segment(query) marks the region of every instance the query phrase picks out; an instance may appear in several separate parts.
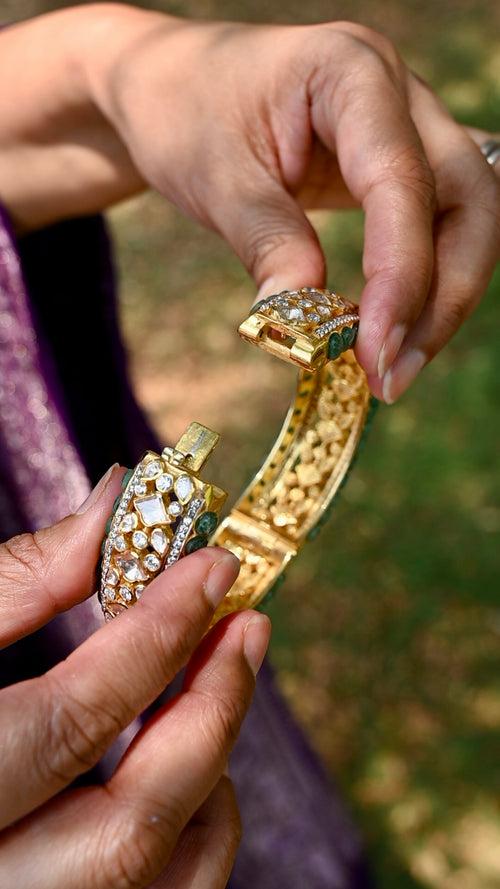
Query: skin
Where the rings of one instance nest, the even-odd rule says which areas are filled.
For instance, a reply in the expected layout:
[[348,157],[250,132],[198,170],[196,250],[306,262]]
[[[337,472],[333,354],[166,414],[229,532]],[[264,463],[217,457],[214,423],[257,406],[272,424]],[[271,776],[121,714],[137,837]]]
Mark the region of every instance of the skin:
[[[225,770],[228,756],[250,702],[256,677],[269,641],[270,623],[267,617],[250,611],[227,618],[206,636],[213,611],[238,575],[239,561],[223,548],[208,548],[186,557],[154,580],[139,603],[112,623],[105,625],[45,675],[3,689],[0,693],[0,800],[0,885],[39,889],[182,889],[219,889],[227,884],[241,830],[233,788]],[[0,639],[5,646],[39,628],[57,614],[84,600],[94,588],[93,571],[106,521],[124,471],[114,466],[79,511],[52,528],[12,539],[0,547]],[[179,670],[188,664],[183,690],[142,727],[107,784],[66,791],[69,784],[96,763],[119,733],[161,693]]]
[[[407,69],[389,40],[361,26],[339,21],[302,28],[192,22],[112,4],[88,5],[11,27],[0,34],[0,115],[0,194],[21,234],[66,217],[99,211],[150,186],[227,240],[255,279],[260,296],[286,288],[325,283],[325,259],[305,209],[363,207],[365,214],[364,273],[357,352],[375,394],[391,403],[402,394],[424,365],[442,348],[480,299],[500,253],[499,184],[477,147],[485,136],[459,127],[431,90]],[[244,715],[269,636],[268,619],[248,612],[224,621],[204,639],[217,596],[223,596],[236,576],[233,558],[210,550],[191,555],[156,580],[136,608],[100,631],[46,675],[0,692],[2,831],[0,835],[0,885],[42,889],[127,889],[152,885],[158,889],[218,889],[226,884],[239,834],[237,808],[224,765]],[[104,524],[120,482],[115,470],[81,512],[51,529],[10,541],[0,549],[0,632],[6,646],[88,596]],[[71,780],[92,766],[123,727],[142,711],[189,660],[184,692],[142,729],[107,785],[65,792]]]
[[55,13],[7,30],[0,35],[0,78],[10,86],[0,98],[0,191],[21,232],[59,218],[101,209],[149,185],[192,217],[222,234],[254,277],[260,296],[288,287],[324,284],[325,257],[304,209],[362,207],[365,212],[364,269],[366,284],[360,298],[360,327],[356,351],[375,395],[391,403],[402,394],[425,364],[442,348],[481,299],[500,253],[499,180],[478,149],[474,135],[456,123],[429,87],[407,69],[390,40],[365,27],[344,21],[300,27],[193,22],[109,3]]

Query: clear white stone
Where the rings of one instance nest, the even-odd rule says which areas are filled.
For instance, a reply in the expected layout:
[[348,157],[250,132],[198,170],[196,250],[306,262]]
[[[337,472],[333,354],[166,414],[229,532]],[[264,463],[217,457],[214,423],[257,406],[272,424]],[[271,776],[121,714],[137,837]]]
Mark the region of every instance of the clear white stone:
[[296,306],[284,307],[279,307],[279,313],[282,318],[286,320],[293,321],[304,321],[305,319],[304,313],[300,307]]
[[319,304],[318,306],[317,304],[317,309],[318,313],[324,316],[328,316],[331,314],[331,310],[328,306]]
[[186,503],[192,495],[194,490],[194,483],[190,476],[186,475],[182,475],[177,478],[174,485],[175,492],[181,503]]
[[158,461],[152,461],[145,466],[143,472],[144,477],[148,479],[152,479],[156,478],[161,474],[162,470],[162,464]]
[[134,547],[140,550],[145,548],[148,544],[148,538],[146,534],[140,530],[136,530],[132,536],[132,540]]
[[106,576],[106,583],[110,586],[116,586],[119,580],[119,576],[118,572],[114,569],[110,569]]
[[319,322],[322,320],[321,319],[320,315],[314,312],[312,312],[308,314],[307,319],[312,322]]
[[310,297],[316,302],[321,303],[325,305],[331,305],[330,299],[326,295],[321,293],[317,291],[310,291]]
[[113,600],[115,597],[115,590],[111,587],[105,587],[104,590],[104,594],[107,599]]
[[163,555],[168,547],[168,539],[166,535],[163,530],[159,528],[155,528],[151,534],[150,537],[151,544],[158,554]]
[[134,513],[130,513],[124,516],[120,524],[120,530],[127,533],[131,531],[137,527],[138,520],[136,515]]
[[162,473],[156,480],[156,486],[157,490],[163,493],[168,491],[172,488],[173,482],[173,476],[167,473]]
[[158,571],[161,566],[161,563],[158,557],[154,554],[149,554],[144,558],[143,563],[149,572],[154,572]]
[[130,589],[127,587],[123,586],[119,588],[119,593],[122,598],[123,599],[128,602],[131,601],[132,597],[132,593]]
[[137,599],[140,599],[143,591],[144,591],[146,585],[142,584],[137,584],[135,588],[135,594]]
[[145,482],[139,481],[141,482],[136,483],[134,487],[134,490],[135,494],[139,495],[139,496],[147,493],[147,486]]
[[160,494],[153,494],[135,501],[135,506],[139,513],[144,524],[149,527],[159,524],[163,524],[169,521],[166,513],[163,499]]
[[128,550],[122,556],[117,557],[116,561],[126,580],[133,582],[146,580],[147,576],[140,562],[137,554]]
[[300,299],[298,302],[299,306],[303,307],[304,308],[309,308],[313,306],[314,302],[308,299]]
[[127,544],[125,538],[120,533],[115,539],[114,544],[114,548],[119,552],[123,552],[127,549]]
[[168,513],[172,516],[177,516],[182,512],[182,508],[181,504],[177,501],[173,501],[169,504],[168,509]]

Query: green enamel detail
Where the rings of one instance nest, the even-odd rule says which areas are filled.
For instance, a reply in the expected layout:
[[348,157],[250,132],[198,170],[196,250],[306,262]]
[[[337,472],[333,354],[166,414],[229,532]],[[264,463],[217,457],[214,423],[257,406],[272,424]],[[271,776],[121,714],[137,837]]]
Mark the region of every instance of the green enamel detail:
[[352,348],[356,340],[358,329],[358,325],[356,324],[351,327],[344,327],[341,332],[336,331],[332,333],[329,339],[327,356],[329,360],[334,360],[340,356],[345,351],[350,348]]
[[112,509],[113,516],[117,509],[122,497],[121,493],[120,495],[119,495],[115,498]]
[[195,528],[197,532],[208,537],[215,531],[218,523],[218,518],[216,513],[211,511],[207,511],[198,518],[195,524]]
[[206,546],[208,542],[206,535],[197,535],[189,540],[186,545],[185,550],[186,554],[192,553]]
[[334,360],[339,357],[345,348],[342,337],[338,332],[334,332],[330,336],[328,344],[328,357],[330,360]]
[[134,470],[132,469],[128,469],[124,475],[121,484],[122,490],[125,490],[133,474]]
[[103,557],[104,553],[106,544],[106,538],[103,538],[101,545],[101,554]]
[[345,349],[350,349],[354,344],[357,336],[358,326],[357,324],[352,327],[347,327],[343,328],[342,333],[342,338],[345,345]]
[[113,516],[110,516],[107,520],[105,527],[106,536],[107,535],[109,535],[111,529],[112,519],[113,521]]

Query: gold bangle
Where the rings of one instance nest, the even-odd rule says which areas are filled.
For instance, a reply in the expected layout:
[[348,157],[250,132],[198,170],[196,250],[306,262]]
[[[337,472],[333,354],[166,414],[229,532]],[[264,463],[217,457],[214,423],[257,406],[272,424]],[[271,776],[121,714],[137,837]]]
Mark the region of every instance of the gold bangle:
[[218,528],[216,524],[227,494],[223,490],[200,479],[199,474],[220,436],[199,424],[192,423],[174,448],[165,448],[161,456],[149,452],[124,479],[124,491],[117,500],[104,540],[99,598],[107,620],[136,602],[149,582],[160,570],[207,543],[224,546],[234,552],[241,561],[240,575],[216,613],[214,621],[228,613],[259,605],[283,576],[283,571],[305,541],[313,538],[328,516],[333,500],[347,476],[373,406],[365,375],[352,352],[359,320],[355,304],[327,290],[304,288],[271,296],[257,304],[248,318],[238,328],[242,338],[299,367],[296,392],[280,433],[265,463]]

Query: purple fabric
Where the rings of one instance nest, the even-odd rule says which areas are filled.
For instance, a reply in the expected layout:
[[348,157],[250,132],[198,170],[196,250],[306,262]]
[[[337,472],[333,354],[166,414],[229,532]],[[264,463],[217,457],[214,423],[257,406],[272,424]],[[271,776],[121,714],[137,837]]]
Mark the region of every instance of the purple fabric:
[[[114,277],[106,231],[101,218],[88,218],[60,224],[15,242],[5,213],[0,208],[0,539],[52,523],[79,505],[92,485],[114,460],[132,466],[145,448],[157,446],[130,389],[116,317]],[[255,698],[230,763],[242,814],[244,835],[230,884],[233,889],[362,889],[371,887],[357,833],[346,811],[276,689],[270,667],[265,665],[258,680]],[[2,685],[39,674],[64,657],[102,623],[95,597],[52,621],[48,626],[0,653]],[[83,778],[84,782],[102,780],[111,771],[139,725],[139,720],[124,733],[100,764]]]

